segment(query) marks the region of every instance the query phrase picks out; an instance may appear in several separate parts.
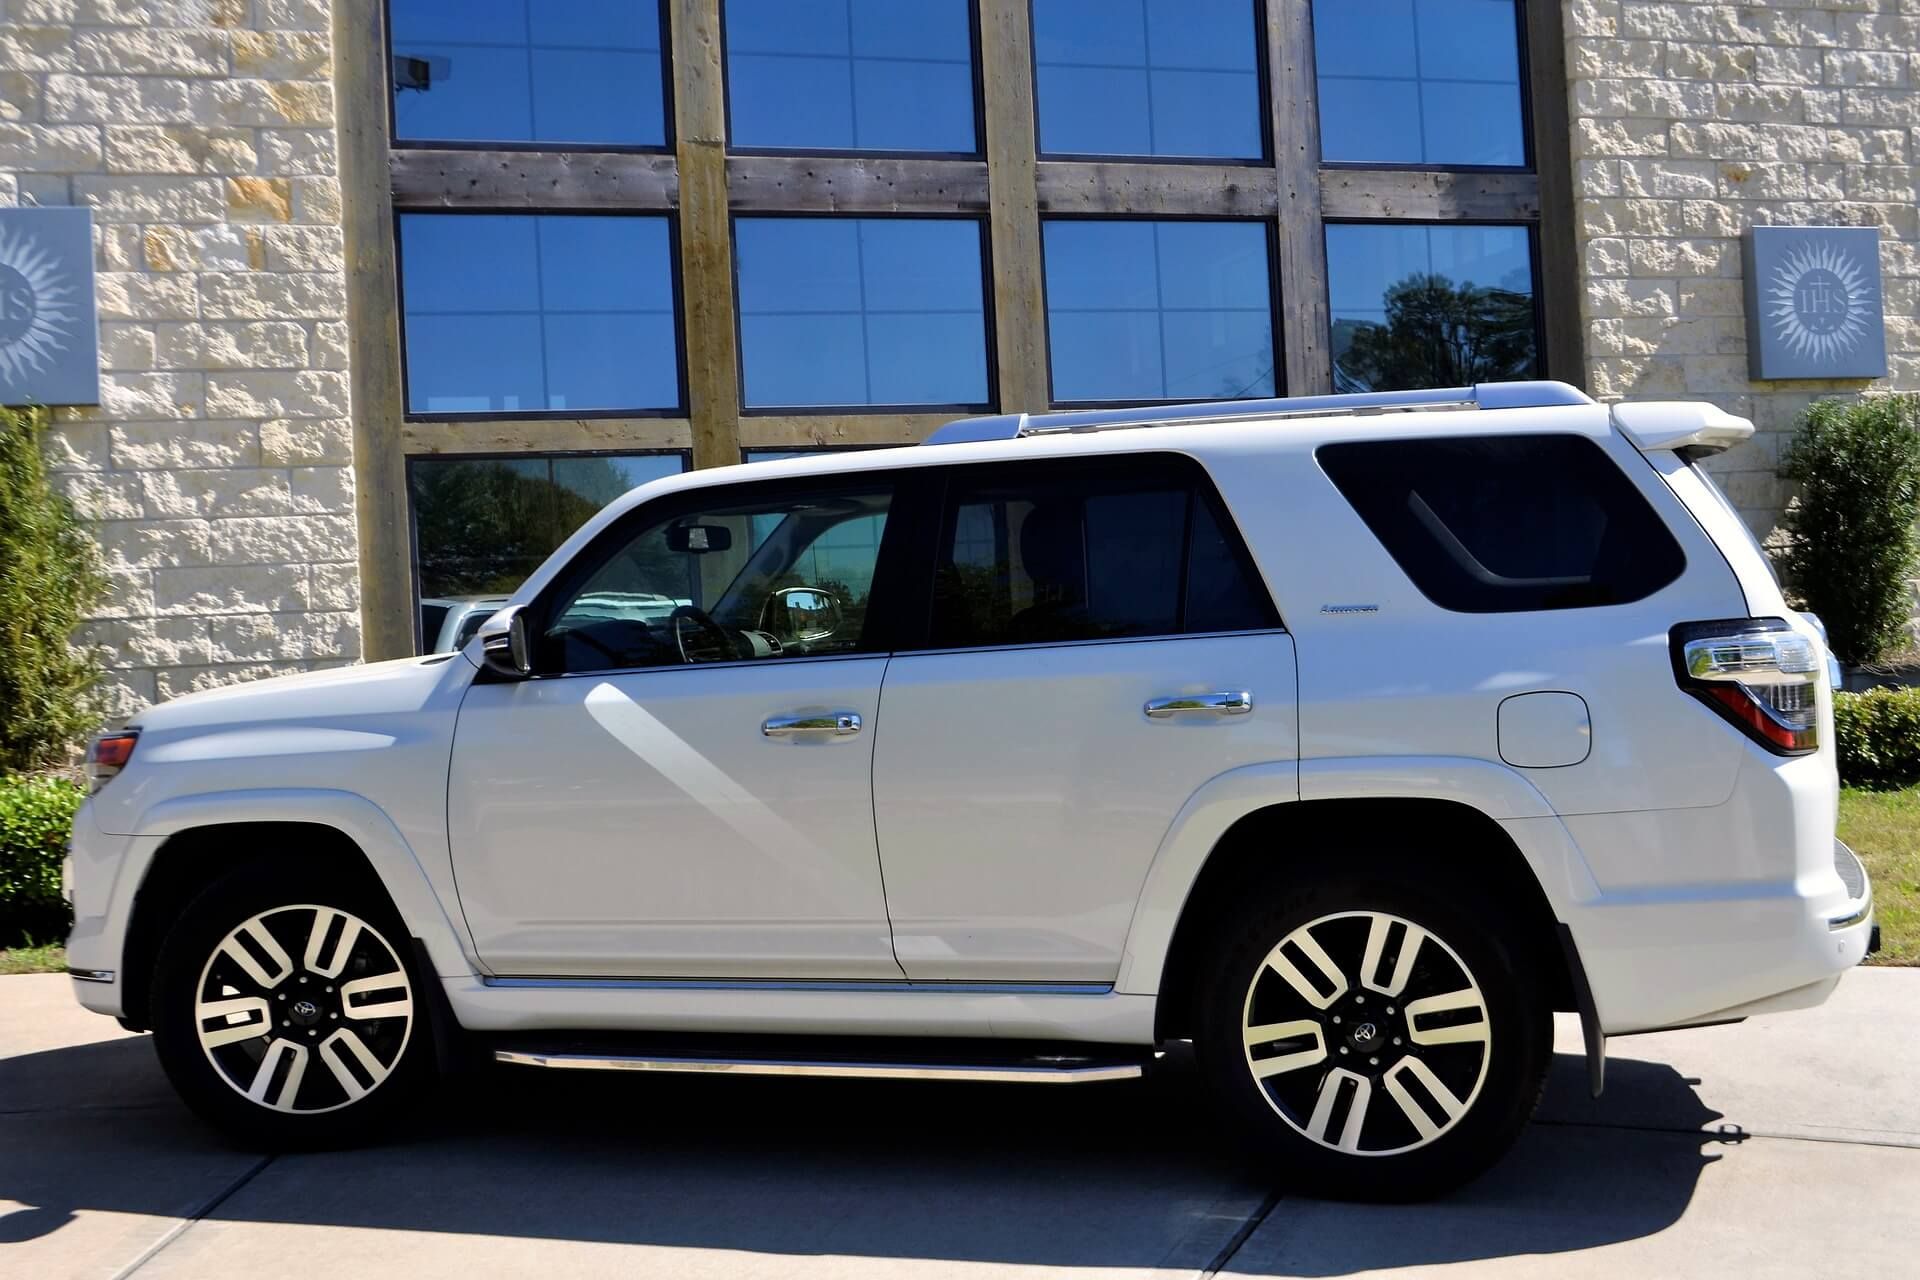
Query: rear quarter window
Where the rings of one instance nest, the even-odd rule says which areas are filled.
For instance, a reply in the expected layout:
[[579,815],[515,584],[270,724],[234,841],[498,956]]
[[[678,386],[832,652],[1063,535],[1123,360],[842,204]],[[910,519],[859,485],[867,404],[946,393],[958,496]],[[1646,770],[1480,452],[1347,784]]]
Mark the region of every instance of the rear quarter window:
[[1625,604],[1647,597],[1675,580],[1685,567],[1684,552],[1657,514],[1599,445],[1582,436],[1544,434],[1353,442],[1321,446],[1316,455],[1323,470],[1418,589],[1442,609],[1476,613],[1535,611]]

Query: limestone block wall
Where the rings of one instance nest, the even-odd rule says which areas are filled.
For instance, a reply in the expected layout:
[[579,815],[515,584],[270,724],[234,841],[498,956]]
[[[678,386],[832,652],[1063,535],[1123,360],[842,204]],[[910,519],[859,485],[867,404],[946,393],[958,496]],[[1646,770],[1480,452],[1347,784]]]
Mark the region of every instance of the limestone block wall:
[[61,409],[48,446],[61,483],[96,524],[114,587],[83,639],[105,646],[118,712],[209,685],[358,659],[362,647],[348,393],[345,289],[328,0],[5,0],[0,5],[0,202],[92,206],[95,221],[103,387],[99,408]]
[[[1920,390],[1920,57],[1920,0],[1772,0],[1745,6],[1690,0],[1565,0],[1575,175],[1575,230],[1586,277],[1583,304],[1589,386],[1601,398],[1702,397],[1755,420],[1756,441],[1713,463],[1734,502],[1762,536],[1772,528],[1789,495],[1773,472],[1778,454],[1808,403],[1817,398],[1878,388]],[[1740,236],[1750,226],[1769,224],[1855,225],[1881,229],[1889,376],[1876,383],[1753,382],[1748,376]]]

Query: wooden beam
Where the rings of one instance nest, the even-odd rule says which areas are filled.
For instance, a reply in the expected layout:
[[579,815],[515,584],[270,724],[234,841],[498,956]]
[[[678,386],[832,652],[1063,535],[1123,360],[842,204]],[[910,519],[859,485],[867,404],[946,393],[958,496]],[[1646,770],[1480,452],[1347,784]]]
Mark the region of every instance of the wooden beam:
[[1271,127],[1277,178],[1276,242],[1284,374],[1283,395],[1322,394],[1332,391],[1326,256],[1321,207],[1320,148],[1311,7],[1307,0],[1279,0],[1266,6],[1268,67],[1271,84]]
[[685,418],[593,418],[589,419],[542,419],[404,423],[400,435],[407,456],[450,454],[624,450],[691,449],[690,423]]
[[1328,169],[1321,173],[1321,202],[1326,218],[1536,221],[1540,215],[1540,180],[1535,174],[1503,172],[1491,173],[1394,170]]
[[989,202],[987,166],[984,161],[858,157],[733,156],[726,161],[731,207],[737,212],[786,211],[855,213],[987,211]]
[[1030,21],[1027,0],[979,0],[985,140],[990,174],[990,226],[999,408],[1004,411],[1042,411],[1049,406],[1049,374],[1040,225],[1036,185],[1036,146]]
[[924,439],[932,430],[967,414],[944,412],[929,414],[884,414],[748,416],[741,420],[741,438],[743,448],[789,448],[912,444]]
[[1037,181],[1038,209],[1045,213],[1122,213],[1146,216],[1276,217],[1278,205],[1275,171],[1271,168],[1228,165],[1101,162],[1038,161]]
[[409,655],[415,651],[411,542],[401,433],[402,396],[393,211],[387,172],[389,94],[382,12],[380,5],[335,4],[332,15],[340,185],[342,189],[353,457],[359,546],[363,657],[373,661]]
[[392,151],[389,167],[394,203],[401,208],[461,207],[665,210],[677,205],[679,196],[675,157],[664,154],[506,151],[455,149],[409,149]]
[[1535,167],[1538,175],[1539,256],[1541,273],[1539,306],[1543,318],[1545,375],[1585,388],[1587,382],[1585,327],[1581,318],[1584,299],[1575,234],[1573,159],[1571,153],[1564,21],[1561,0],[1527,0],[1523,9],[1529,58]]
[[695,468],[738,463],[740,395],[727,180],[724,85],[721,49],[720,0],[671,0],[676,151],[679,171],[683,314],[682,339],[687,372],[691,445]]

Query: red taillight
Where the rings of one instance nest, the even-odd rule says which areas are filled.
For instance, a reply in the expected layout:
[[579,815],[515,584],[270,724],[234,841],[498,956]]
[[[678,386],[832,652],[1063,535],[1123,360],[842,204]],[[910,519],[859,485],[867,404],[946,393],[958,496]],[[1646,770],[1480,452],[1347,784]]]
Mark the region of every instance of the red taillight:
[[90,745],[86,757],[86,768],[92,784],[92,790],[97,791],[127,764],[137,744],[138,732],[133,730],[99,735]]
[[1672,652],[1676,677],[1681,687],[1701,700],[1768,750],[1781,755],[1807,754],[1818,749],[1818,686],[1824,666],[1817,646],[1781,619],[1741,619],[1683,624],[1672,629]]

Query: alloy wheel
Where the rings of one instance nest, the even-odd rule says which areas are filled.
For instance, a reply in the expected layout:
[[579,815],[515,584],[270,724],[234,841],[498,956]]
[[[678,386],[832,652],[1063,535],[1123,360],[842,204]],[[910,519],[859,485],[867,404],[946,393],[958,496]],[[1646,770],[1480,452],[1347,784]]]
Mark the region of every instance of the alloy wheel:
[[227,934],[205,962],[195,993],[194,1025],[201,1048],[217,1073],[231,1088],[261,1107],[284,1113],[315,1114],[353,1105],[376,1089],[391,1075],[405,1053],[414,1021],[411,985],[404,965],[388,940],[364,919],[335,908],[310,904],[281,907],[256,914]]
[[1242,1022],[1246,1063],[1266,1103],[1297,1132],[1328,1149],[1351,1155],[1387,1156],[1422,1148],[1451,1130],[1472,1108],[1488,1075],[1493,1032],[1484,993],[1460,955],[1434,932],[1399,916],[1376,910],[1327,914],[1293,930],[1271,949],[1250,979]]

